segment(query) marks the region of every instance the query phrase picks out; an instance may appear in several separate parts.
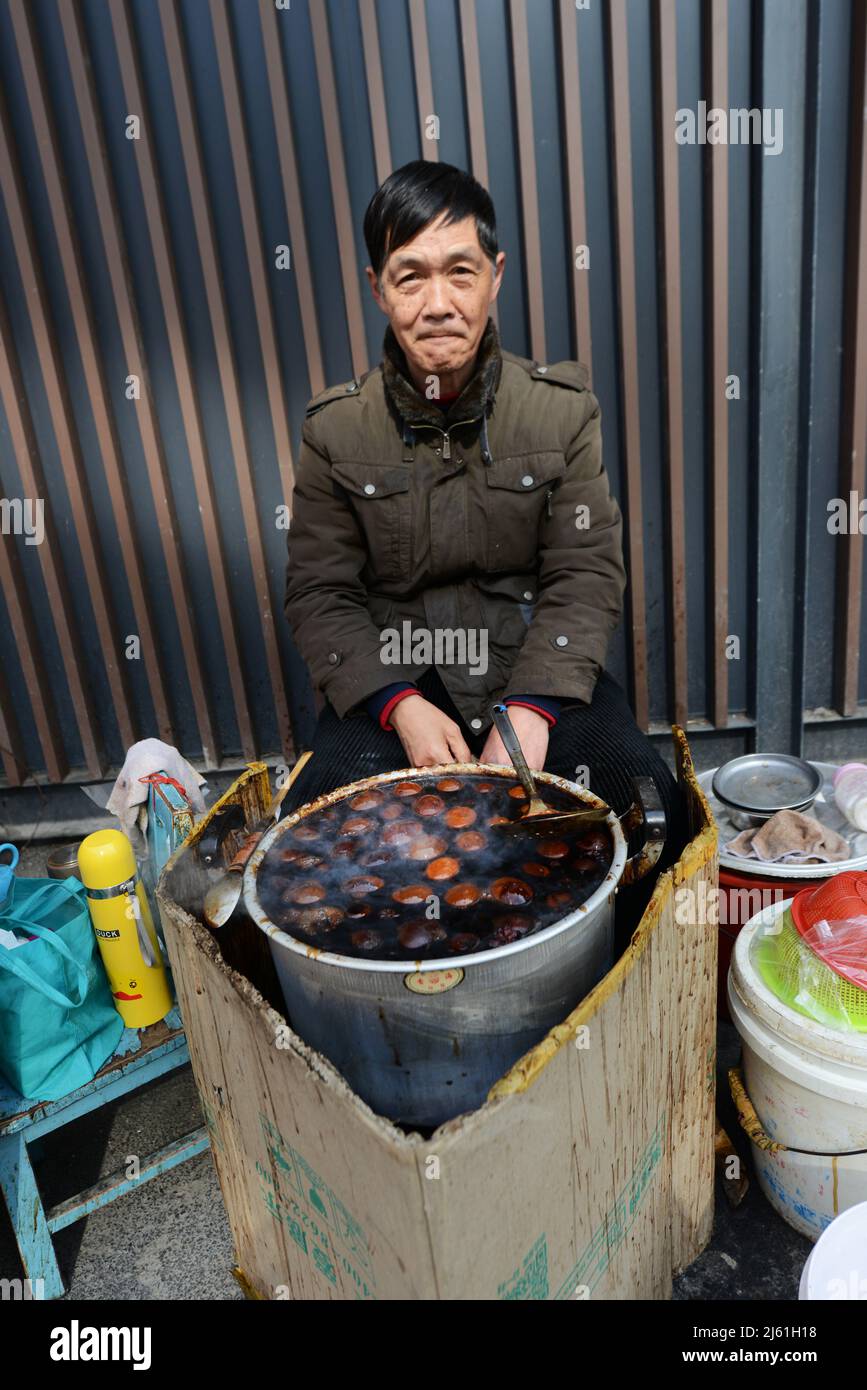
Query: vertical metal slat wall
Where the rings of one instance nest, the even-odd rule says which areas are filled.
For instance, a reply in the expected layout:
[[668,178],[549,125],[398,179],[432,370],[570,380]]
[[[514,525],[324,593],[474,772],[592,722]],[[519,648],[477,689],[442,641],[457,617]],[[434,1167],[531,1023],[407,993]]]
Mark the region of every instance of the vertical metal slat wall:
[[[867,6],[855,0],[213,0],[0,0],[0,587],[0,754],[5,788],[110,777],[131,742],[152,734],[174,744],[202,770],[230,769],[256,756],[290,760],[312,732],[316,705],[282,613],[287,514],[304,406],[310,395],[378,361],[384,322],[366,290],[361,217],[374,188],[392,169],[418,156],[467,166],[493,193],[508,273],[495,313],[505,346],[541,361],[580,357],[602,403],[607,467],[627,521],[628,605],[608,666],[626,684],[640,723],[664,742],[669,721],[687,722],[701,763],[759,745],[828,756],[863,754],[867,743],[867,611],[859,515],[843,535],[829,528],[829,503],[864,498],[867,436]],[[678,111],[706,107],[782,110],[783,148],[675,141]],[[23,499],[44,499],[44,539],[37,545],[14,522]]]

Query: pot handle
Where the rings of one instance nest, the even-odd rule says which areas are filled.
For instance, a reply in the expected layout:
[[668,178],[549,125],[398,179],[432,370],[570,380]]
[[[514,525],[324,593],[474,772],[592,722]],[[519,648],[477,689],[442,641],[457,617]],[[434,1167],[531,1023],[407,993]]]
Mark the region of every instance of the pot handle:
[[659,791],[652,778],[645,776],[633,777],[634,802],[620,818],[621,827],[626,835],[643,823],[645,827],[645,841],[641,849],[627,859],[618,887],[628,886],[641,880],[659,861],[666,839],[666,817]]
[[247,835],[242,844],[228,866],[227,872],[243,871],[247,863],[263,836],[265,830],[255,829]]
[[245,827],[245,813],[240,803],[234,803],[227,808],[213,816],[205,832],[197,843],[196,850],[199,859],[209,868],[220,867],[220,850],[224,848],[224,843],[232,831],[243,831]]

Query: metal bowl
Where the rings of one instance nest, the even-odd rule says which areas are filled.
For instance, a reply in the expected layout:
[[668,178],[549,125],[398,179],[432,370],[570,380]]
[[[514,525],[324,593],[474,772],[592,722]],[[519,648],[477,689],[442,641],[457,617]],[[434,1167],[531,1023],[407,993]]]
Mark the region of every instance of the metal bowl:
[[782,809],[803,812],[811,808],[822,786],[822,775],[811,763],[791,755],[755,753],[736,758],[723,765],[714,775],[712,786],[714,795],[727,809],[734,825],[740,829],[760,826]]

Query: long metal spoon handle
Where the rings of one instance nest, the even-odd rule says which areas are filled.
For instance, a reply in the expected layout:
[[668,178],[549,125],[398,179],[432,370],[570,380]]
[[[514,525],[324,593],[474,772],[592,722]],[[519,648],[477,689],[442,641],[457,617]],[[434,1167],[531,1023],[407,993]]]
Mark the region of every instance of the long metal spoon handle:
[[312,755],[312,750],[307,750],[298,757],[286,781],[273,797],[262,819],[258,824],[267,827],[276,814],[289,790]]
[[531,800],[538,799],[539,795],[505,705],[501,703],[492,706],[491,711],[494,723],[524,788]]

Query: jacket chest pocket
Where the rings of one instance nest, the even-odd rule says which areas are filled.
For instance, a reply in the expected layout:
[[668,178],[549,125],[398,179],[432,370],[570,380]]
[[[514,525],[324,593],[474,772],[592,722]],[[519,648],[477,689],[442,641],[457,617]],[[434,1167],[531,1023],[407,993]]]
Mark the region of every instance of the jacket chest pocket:
[[411,549],[410,502],[410,470],[391,465],[336,461],[332,465],[332,475],[349,496],[349,503],[356,517],[366,545],[369,566],[376,576],[386,579],[406,578],[409,574]]
[[538,560],[539,528],[551,505],[554,490],[565,473],[566,465],[564,455],[549,453],[494,460],[486,466],[487,562],[489,571],[504,571],[535,564]]

